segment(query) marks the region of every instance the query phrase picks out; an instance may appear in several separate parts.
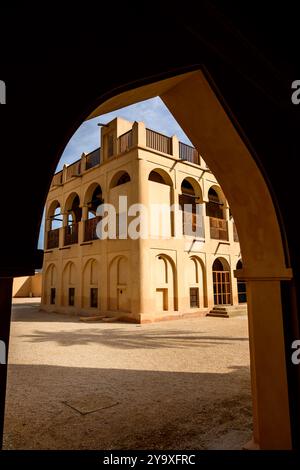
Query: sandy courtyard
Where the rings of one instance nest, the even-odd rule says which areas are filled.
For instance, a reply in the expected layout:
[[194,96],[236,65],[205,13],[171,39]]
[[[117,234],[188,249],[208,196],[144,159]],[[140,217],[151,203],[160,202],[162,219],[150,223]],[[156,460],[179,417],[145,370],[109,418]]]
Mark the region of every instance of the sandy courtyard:
[[252,426],[247,317],[226,318],[203,318],[164,322],[142,326],[116,323],[82,323],[75,317],[39,312],[38,304],[18,302],[14,307],[11,335],[10,359],[5,429],[5,449],[238,449],[250,439]]

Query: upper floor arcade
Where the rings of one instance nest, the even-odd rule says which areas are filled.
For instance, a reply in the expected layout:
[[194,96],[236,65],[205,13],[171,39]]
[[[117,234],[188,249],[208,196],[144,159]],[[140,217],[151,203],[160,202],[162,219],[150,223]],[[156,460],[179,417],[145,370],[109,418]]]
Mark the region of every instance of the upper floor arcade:
[[[156,168],[149,171],[147,179],[143,184],[147,191],[147,205],[156,204],[161,201],[167,211],[158,215],[163,217],[166,230],[163,235],[173,239],[182,236],[186,239],[198,238],[228,244],[238,241],[236,228],[223,192],[217,184],[210,181],[205,181],[206,192],[203,196],[202,188],[195,177],[183,175],[180,183],[175,189],[173,180],[163,168]],[[111,177],[105,189],[101,185],[101,178],[91,179],[87,185],[65,193],[49,201],[47,206],[45,238],[45,250],[67,247],[76,244],[91,243],[99,238],[97,234],[97,225],[101,218],[98,214],[98,209],[106,202],[117,202],[118,197],[129,195],[132,187],[136,185],[130,172],[123,170],[117,170]],[[121,239],[119,227],[119,219],[122,214],[116,209],[116,238]],[[154,224],[159,226],[159,219],[154,219]],[[129,216],[126,223],[126,230],[130,221]],[[202,211],[196,210],[198,205]]]

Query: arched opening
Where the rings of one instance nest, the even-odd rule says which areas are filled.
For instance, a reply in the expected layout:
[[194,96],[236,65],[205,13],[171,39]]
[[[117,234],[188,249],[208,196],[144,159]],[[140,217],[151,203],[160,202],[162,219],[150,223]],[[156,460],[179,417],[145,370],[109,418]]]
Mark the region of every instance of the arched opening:
[[164,172],[160,170],[152,170],[149,175],[148,180],[151,181],[158,183],[163,184],[170,186],[172,186],[172,181],[167,173]]
[[155,298],[156,312],[159,313],[176,311],[178,309],[177,296],[177,277],[176,268],[173,260],[167,255],[163,254],[159,254],[155,259],[155,269],[154,273],[156,290],[155,293]]
[[148,184],[149,192],[148,197],[151,202],[150,221],[150,236],[153,238],[169,238],[174,236],[174,215],[171,208],[174,202],[174,192],[172,179],[166,171],[160,168],[156,168],[151,170],[148,177]]
[[220,240],[224,240],[228,241],[228,223],[226,219],[225,198],[222,191],[220,187],[212,186],[208,192],[208,201],[206,204],[206,214],[209,218],[210,228],[210,234],[211,238]]
[[202,193],[201,188],[199,184],[195,179],[188,177],[183,180],[181,184],[181,193],[179,196],[179,204],[182,210],[182,214],[183,234],[193,236],[200,237],[204,237],[204,229],[202,209]]
[[114,189],[113,188],[127,183],[131,181],[130,175],[125,171],[120,171],[116,173],[111,180],[110,185],[110,189]]
[[83,289],[82,304],[84,308],[91,309],[96,309],[100,310],[99,281],[99,266],[97,260],[93,259],[89,259],[86,263],[83,272]]
[[217,258],[214,262],[212,267],[213,277],[214,305],[231,305],[232,303],[231,279],[230,272],[230,268],[228,262],[223,258]]
[[[242,278],[237,278],[237,282],[238,298],[238,302],[241,303],[245,303],[247,302],[247,298],[246,283]],[[236,269],[239,270],[243,269],[243,264],[241,260],[240,260],[237,262]]]
[[96,215],[97,210],[100,205],[104,203],[104,200],[101,187],[98,183],[93,183],[88,189],[85,196],[84,201],[84,210],[83,214],[84,230],[84,241],[89,241],[98,239],[96,232],[96,228],[99,221],[100,221],[100,217]]
[[63,221],[61,210],[61,206],[59,201],[55,199],[51,204],[48,210],[46,219],[47,231],[47,249],[57,248],[59,245],[59,238],[60,228],[62,227]]
[[224,219],[224,203],[221,199],[216,189],[216,187],[211,187],[208,192],[208,202],[206,205],[206,212],[207,216],[222,219]]
[[82,209],[80,205],[80,199],[77,193],[73,193],[67,198],[64,212],[65,216],[64,231],[64,244],[65,246],[74,244],[78,243],[78,232],[79,222],[81,221],[82,213]]

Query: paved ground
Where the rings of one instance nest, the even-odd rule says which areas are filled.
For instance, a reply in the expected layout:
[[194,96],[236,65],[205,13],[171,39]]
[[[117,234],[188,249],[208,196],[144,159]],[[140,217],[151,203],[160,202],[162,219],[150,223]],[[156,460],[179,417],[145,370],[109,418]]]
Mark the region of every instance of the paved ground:
[[228,319],[206,318],[172,321],[140,326],[116,323],[80,323],[76,317],[38,312],[38,304],[20,302],[14,306],[12,329],[5,431],[5,449],[12,449],[194,449],[237,449],[250,439],[252,424],[249,367],[249,358],[246,316]]

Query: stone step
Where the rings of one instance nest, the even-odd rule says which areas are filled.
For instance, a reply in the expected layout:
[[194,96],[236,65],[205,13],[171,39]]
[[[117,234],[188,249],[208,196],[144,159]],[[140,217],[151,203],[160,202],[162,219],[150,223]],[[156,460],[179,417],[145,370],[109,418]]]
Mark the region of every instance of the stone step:
[[206,316],[222,317],[227,318],[234,316],[246,315],[247,313],[247,306],[236,305],[232,306],[228,305],[230,306],[214,306],[213,309],[208,312]]
[[209,312],[205,315],[208,317],[216,317],[225,318],[229,318],[229,316],[227,312],[221,312],[213,311],[213,310]]

